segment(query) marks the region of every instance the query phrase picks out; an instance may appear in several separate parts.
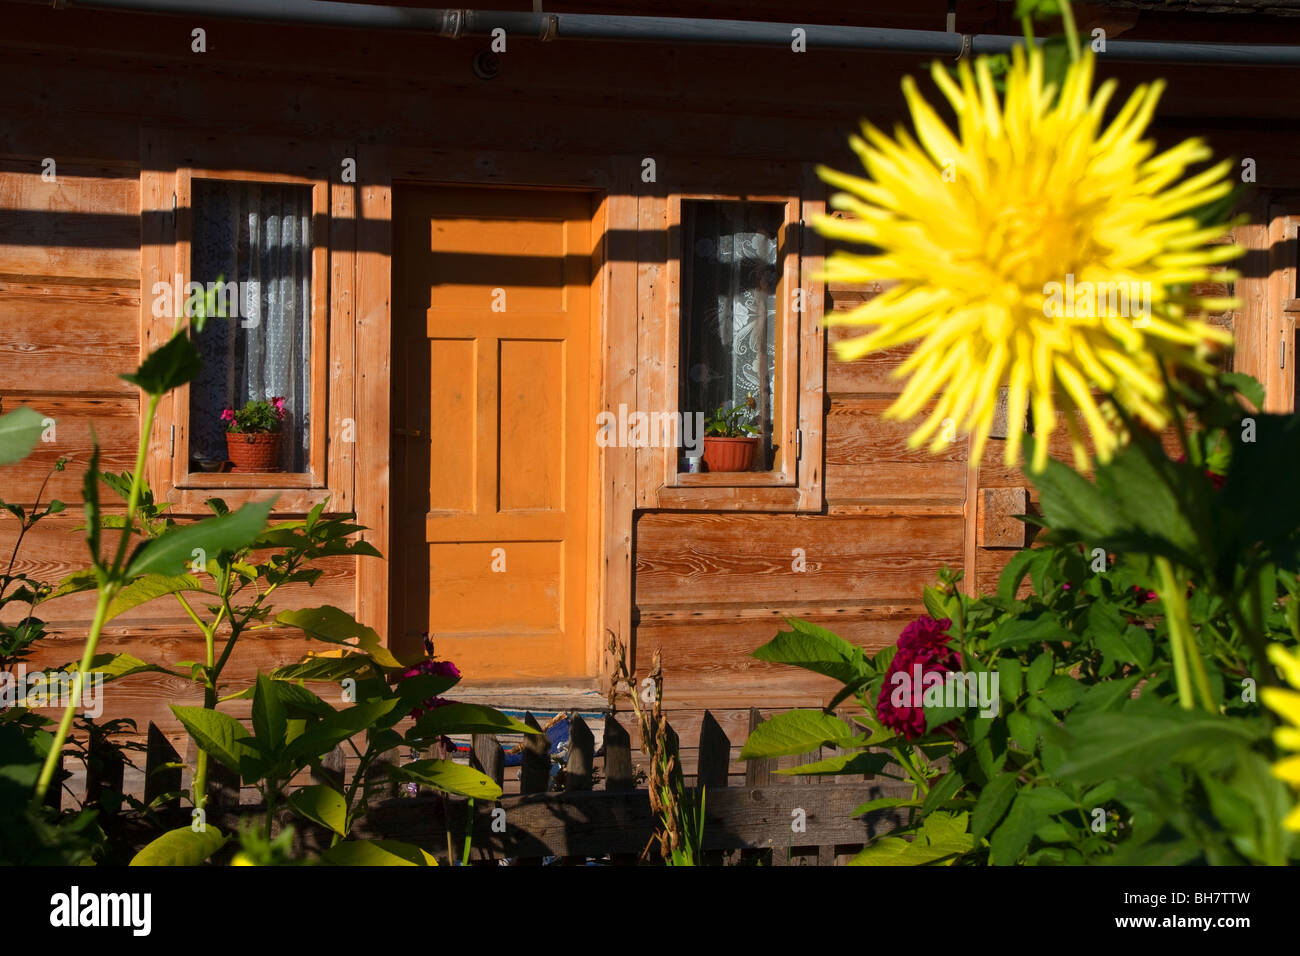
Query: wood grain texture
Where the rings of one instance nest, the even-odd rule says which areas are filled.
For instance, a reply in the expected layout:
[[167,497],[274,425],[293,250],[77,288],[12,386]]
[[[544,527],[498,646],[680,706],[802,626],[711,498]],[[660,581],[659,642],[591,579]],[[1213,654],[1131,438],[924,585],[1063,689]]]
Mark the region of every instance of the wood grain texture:
[[41,277],[49,281],[112,280],[128,288],[137,283],[140,264],[138,240],[139,183],[136,172],[118,167],[89,166],[72,163],[58,164],[56,156],[52,181],[43,178],[43,161],[0,160],[0,275],[15,277]]
[[0,396],[24,391],[60,394],[133,394],[134,388],[118,376],[136,367],[139,338],[139,294],[132,288],[99,284],[67,284],[42,281],[0,280]]
[[[99,469],[113,475],[134,469],[139,432],[138,405],[134,397],[100,398],[24,396],[4,403],[6,411],[19,406],[29,406],[49,420],[41,439],[27,458],[4,469],[2,495],[7,502],[31,505],[48,475],[49,479],[41,498],[42,503],[55,498],[74,508],[81,502],[83,479],[90,460],[94,441],[100,445]],[[105,507],[114,508],[125,503],[102,484],[100,494]],[[65,459],[64,471],[53,471],[58,459]]]
[[944,563],[955,565],[961,563],[962,521],[945,518],[876,518],[869,516],[830,516],[722,514],[646,514],[637,521],[637,604],[641,607],[664,605],[689,606],[781,601],[793,604],[823,600],[854,601],[916,595]]
[[853,397],[833,396],[826,418],[826,499],[836,504],[858,501],[917,498],[962,500],[965,495],[967,442],[962,438],[937,454],[932,454],[926,446],[913,449],[907,446],[907,439],[923,418],[905,422],[886,420],[881,416],[892,400],[882,397]]
[[1026,542],[1025,525],[1014,516],[1026,513],[1027,501],[1027,490],[1022,488],[980,488],[979,499],[977,541],[980,548],[1021,548]]

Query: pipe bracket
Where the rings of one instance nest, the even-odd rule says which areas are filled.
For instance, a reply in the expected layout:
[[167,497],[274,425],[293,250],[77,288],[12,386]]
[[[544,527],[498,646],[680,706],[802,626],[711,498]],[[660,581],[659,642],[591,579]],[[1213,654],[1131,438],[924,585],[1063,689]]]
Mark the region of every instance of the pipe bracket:
[[969,58],[971,54],[973,35],[963,33],[961,36],[961,47],[955,59],[958,61]]
[[466,11],[459,9],[449,9],[444,12],[444,27],[438,32],[441,37],[459,40],[465,33]]
[[540,35],[541,42],[550,42],[557,38],[559,30],[559,25],[558,16],[549,13],[545,18],[543,29]]

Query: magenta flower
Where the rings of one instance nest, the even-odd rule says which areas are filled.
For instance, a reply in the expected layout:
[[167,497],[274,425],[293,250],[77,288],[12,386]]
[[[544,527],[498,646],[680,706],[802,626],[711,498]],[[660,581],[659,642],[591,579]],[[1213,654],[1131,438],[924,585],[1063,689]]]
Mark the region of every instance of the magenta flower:
[[1158,596],[1156,592],[1148,590],[1140,585],[1134,585],[1133,589],[1136,593],[1136,601],[1140,605],[1156,600]]
[[[426,631],[424,636],[424,646],[427,658],[408,667],[396,678],[399,683],[407,679],[424,675],[431,675],[459,679],[462,675],[454,663],[446,660],[437,660],[434,656],[434,647]],[[416,719],[433,709],[456,702],[435,695],[425,700],[411,711],[411,716]]]
[[225,422],[230,422],[234,420],[235,416],[234,409],[228,408],[222,411],[220,418]]
[[[877,701],[876,714],[882,725],[913,740],[926,733],[926,719],[924,709],[920,702],[925,687],[933,680],[929,674],[942,681],[947,672],[960,669],[960,660],[956,651],[948,647],[949,636],[944,633],[951,624],[949,619],[937,620],[923,615],[909,624],[901,634],[897,643],[898,651],[891,662]],[[895,674],[905,675],[900,680]]]

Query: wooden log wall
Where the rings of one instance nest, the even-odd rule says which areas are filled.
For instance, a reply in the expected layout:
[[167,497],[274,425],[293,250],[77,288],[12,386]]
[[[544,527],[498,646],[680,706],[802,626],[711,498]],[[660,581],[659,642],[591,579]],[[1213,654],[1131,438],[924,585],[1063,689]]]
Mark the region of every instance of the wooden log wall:
[[[52,460],[67,455],[75,461],[48,489],[75,507],[43,524],[25,543],[17,567],[50,581],[84,564],[77,490],[93,430],[102,443],[104,468],[129,469],[138,431],[138,399],[117,376],[137,363],[140,349],[141,131],[159,127],[232,141],[248,134],[317,142],[329,158],[389,145],[600,156],[657,156],[661,190],[690,165],[725,172],[729,158],[853,166],[844,139],[864,114],[886,129],[900,117],[899,77],[924,65],[912,55],[512,40],[495,80],[475,78],[470,63],[488,41],[143,16],[0,2],[0,392],[5,408],[28,402],[56,420],[56,438],[0,480],[0,498],[29,505]],[[793,613],[873,648],[889,642],[920,609],[920,591],[942,565],[960,566],[981,589],[990,587],[1011,549],[976,547],[983,490],[1024,488],[1023,476],[987,468],[972,479],[963,441],[939,457],[906,449],[909,427],[879,417],[899,387],[887,374],[902,356],[888,354],[849,364],[827,361],[823,514],[639,512],[634,528],[635,568],[628,594],[641,652],[662,646],[675,725],[699,728],[707,705],[734,740],[741,739],[750,704],[771,708],[824,701],[832,685],[748,657]],[[1293,118],[1300,71],[1123,64],[1112,69],[1124,88],[1161,74],[1171,81],[1161,108],[1164,141],[1204,134],[1218,150],[1255,158],[1261,189],[1300,189]],[[175,605],[160,602],[111,623],[102,649],[168,661],[199,658],[198,643]],[[116,687],[106,713],[177,731],[167,704],[196,696],[185,681],[142,674]],[[84,596],[46,607],[56,630],[40,659],[59,664],[76,655],[90,614]],[[236,653],[232,681],[298,656],[304,645],[290,635],[269,630]],[[356,606],[354,566],[337,561],[312,591],[286,592],[283,604]],[[847,310],[879,290],[831,287],[827,310]],[[638,243],[615,235],[608,246],[615,257],[636,260]],[[358,254],[374,251],[373,231],[362,219],[354,231]],[[13,541],[14,522],[0,520],[0,556]],[[192,52],[191,29],[207,30],[207,52]],[[47,158],[56,162],[56,183],[40,178]],[[921,27],[919,6],[897,25]],[[996,18],[998,4],[979,3],[980,16]],[[793,569],[800,548],[807,570]],[[846,23],[861,14],[843,5]],[[625,500],[645,502],[635,487]]]

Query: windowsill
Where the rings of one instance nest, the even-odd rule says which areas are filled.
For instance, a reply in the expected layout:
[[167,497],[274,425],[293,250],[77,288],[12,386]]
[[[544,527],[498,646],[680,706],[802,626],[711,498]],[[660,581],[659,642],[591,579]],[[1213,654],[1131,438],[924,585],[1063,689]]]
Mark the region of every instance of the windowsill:
[[176,486],[181,489],[254,489],[277,488],[312,488],[314,483],[311,475],[306,473],[263,472],[192,472]]
[[[226,486],[201,488],[173,488],[167,492],[166,499],[171,505],[170,513],[174,515],[207,515],[211,513],[205,502],[208,498],[221,498],[232,510],[254,501],[264,501],[272,497],[277,498],[272,513],[276,515],[305,515],[313,507],[328,498],[338,498],[330,489],[261,484],[255,487]],[[303,476],[280,476],[285,477],[307,477]]]
[[664,509],[708,511],[772,511],[793,512],[805,509],[801,505],[803,495],[798,487],[793,486],[775,487],[724,485],[716,484],[688,487],[663,486],[657,492],[657,506]]
[[779,472],[772,471],[758,472],[706,472],[700,473],[680,472],[676,474],[675,483],[669,487],[685,488],[700,487],[716,488],[721,487],[792,487],[795,483],[791,477]]

